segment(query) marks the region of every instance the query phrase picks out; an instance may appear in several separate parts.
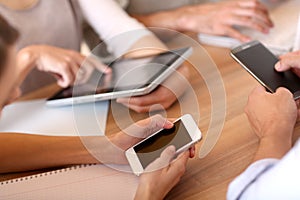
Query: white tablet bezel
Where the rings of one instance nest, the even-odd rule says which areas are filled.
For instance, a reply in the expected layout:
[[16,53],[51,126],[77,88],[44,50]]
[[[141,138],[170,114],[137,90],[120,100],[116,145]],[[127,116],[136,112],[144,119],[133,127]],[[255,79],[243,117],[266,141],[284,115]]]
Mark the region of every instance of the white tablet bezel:
[[[144,95],[149,93],[152,91],[160,84],[169,76],[184,62],[187,57],[191,55],[193,51],[192,47],[188,47],[186,51],[182,54],[160,75],[151,83],[145,87],[131,90],[117,91],[116,91],[105,93],[89,95],[76,97],[71,97],[60,99],[51,100],[47,100],[46,105],[51,106],[65,106],[74,104],[78,104],[91,102],[107,100],[125,97]],[[177,49],[173,51],[180,50],[178,49]]]
[[[184,151],[189,149],[192,145],[201,140],[202,134],[192,117],[191,115],[187,114],[186,114],[176,120],[174,123],[180,120],[181,120],[192,140],[191,142],[176,150],[177,155]],[[138,176],[145,171],[144,170],[144,169],[135,151],[134,152],[134,147],[138,145],[144,141],[152,137],[162,130],[160,130],[158,131],[147,138],[143,140],[127,150],[126,150],[125,154],[128,161],[132,169],[133,173],[137,175]]]

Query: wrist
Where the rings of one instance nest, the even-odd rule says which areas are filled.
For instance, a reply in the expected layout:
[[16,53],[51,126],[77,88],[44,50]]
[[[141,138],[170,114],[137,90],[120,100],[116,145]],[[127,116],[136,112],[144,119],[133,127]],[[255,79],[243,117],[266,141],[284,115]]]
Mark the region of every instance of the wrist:
[[[152,195],[151,197],[151,193],[150,189],[147,184],[139,184],[134,200],[155,200],[155,199]],[[154,194],[153,192],[152,194]]]
[[38,58],[38,54],[36,50],[36,46],[29,46],[22,49],[18,52],[18,65],[21,70],[21,71],[25,71],[28,72],[32,70],[36,65],[37,60]]
[[268,135],[261,138],[259,142],[259,146],[255,156],[253,161],[255,161],[268,158],[273,158],[280,159],[291,149],[292,145],[292,141],[291,134],[292,136],[292,131],[290,132],[282,132],[287,134],[286,135],[288,136],[284,136],[284,134],[278,134]]
[[[195,6],[187,5],[187,6],[181,7],[176,9],[171,12],[173,17],[174,25],[174,29],[180,31],[191,31],[193,32],[195,28],[193,26],[196,24],[193,24],[195,19],[191,20],[190,15],[190,13],[193,13],[194,7]],[[198,23],[197,26],[199,25]]]
[[281,121],[280,123],[276,123],[274,126],[274,122],[272,125],[268,126],[263,130],[261,140],[265,139],[269,140],[270,138],[271,140],[278,139],[282,140],[284,142],[291,141],[295,123],[291,122],[287,122]]

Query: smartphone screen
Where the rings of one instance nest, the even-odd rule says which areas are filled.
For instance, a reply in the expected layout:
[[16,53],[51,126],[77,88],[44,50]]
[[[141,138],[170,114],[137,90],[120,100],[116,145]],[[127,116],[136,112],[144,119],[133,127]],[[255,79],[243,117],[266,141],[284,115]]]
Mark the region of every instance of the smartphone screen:
[[294,95],[294,99],[299,97],[295,97],[295,94],[300,91],[300,78],[296,75],[290,70],[285,72],[277,72],[274,67],[277,62],[278,62],[278,58],[274,55],[263,45],[256,41],[245,45],[237,48],[232,51],[232,53],[236,58],[240,62],[247,68],[254,77],[264,84],[265,87],[271,92],[275,92],[278,87],[284,87],[290,90]]
[[152,162],[160,156],[163,150],[167,147],[171,145],[174,145],[176,149],[177,150],[182,147],[191,142],[192,142],[192,138],[190,136],[181,120],[180,120],[176,122],[175,122],[173,127],[170,129],[164,129],[154,135],[141,143],[134,147],[134,151],[135,151],[144,169]]

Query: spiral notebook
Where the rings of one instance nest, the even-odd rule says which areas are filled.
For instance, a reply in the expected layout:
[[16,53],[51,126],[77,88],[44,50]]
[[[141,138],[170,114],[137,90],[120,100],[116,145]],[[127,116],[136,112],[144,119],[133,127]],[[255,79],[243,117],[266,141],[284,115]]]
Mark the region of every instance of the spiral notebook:
[[[27,200],[59,200],[61,199],[66,200],[77,199],[75,200],[86,199],[92,200],[95,199],[133,199],[135,194],[138,183],[138,177],[132,174],[113,169],[104,165],[79,165],[73,167],[44,173],[3,182],[0,182],[0,200],[14,200],[18,199]],[[129,166],[122,166],[126,172],[128,167]]]

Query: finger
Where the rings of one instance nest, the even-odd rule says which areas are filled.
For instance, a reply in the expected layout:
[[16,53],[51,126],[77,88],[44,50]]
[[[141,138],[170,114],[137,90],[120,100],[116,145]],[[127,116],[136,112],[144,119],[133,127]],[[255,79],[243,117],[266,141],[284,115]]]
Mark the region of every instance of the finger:
[[138,106],[126,103],[120,103],[123,105],[126,107],[127,107],[132,110],[138,113],[145,113],[150,111],[150,106]]
[[262,85],[259,85],[255,87],[252,93],[261,93],[261,94],[266,92],[265,86],[264,88]]
[[171,164],[168,168],[168,173],[170,177],[180,177],[185,173],[186,167],[187,162],[189,158],[189,152],[187,151],[185,151],[176,158]]
[[251,38],[247,36],[242,34],[236,30],[229,26],[223,29],[225,29],[225,34],[230,37],[238,39],[238,40],[243,42],[247,42],[251,40]]
[[172,146],[167,147],[161,154],[159,158],[158,158],[147,166],[145,170],[145,172],[151,172],[156,171],[169,166],[170,162],[173,160],[176,151],[175,146],[171,145]]
[[68,66],[69,64],[70,72],[72,73],[73,81],[67,84],[70,85],[74,84],[75,80],[79,79],[78,80],[78,82],[81,78],[82,80],[82,76],[80,76],[79,72],[80,66],[81,65],[79,65],[75,62],[73,61],[69,61]]
[[65,64],[61,64],[59,67],[53,68],[52,68],[50,72],[52,73],[57,80],[58,85],[62,87],[66,87],[70,85],[70,84],[74,82],[75,78],[75,77],[71,68],[69,65],[70,64],[63,63]]
[[248,98],[248,104],[250,100],[251,102],[251,99],[255,98],[260,95],[264,95],[266,92],[266,90],[263,86],[259,85],[255,87],[250,94]]
[[297,68],[293,68],[292,70],[299,78],[300,76],[300,69]]
[[[143,107],[147,107],[151,105],[155,104],[159,102],[159,98],[156,94],[156,91],[155,91],[151,93],[146,95],[135,97],[125,98],[121,98],[117,99],[117,102],[120,103],[124,103],[136,106]],[[157,89],[159,89],[158,87]]]
[[144,120],[138,121],[137,123],[130,126],[123,131],[124,132],[132,137],[141,138],[145,138],[162,129],[169,129],[173,127],[174,126],[173,123],[164,118],[160,115],[155,115],[151,117]]
[[189,149],[190,155],[189,154],[190,158],[193,158],[195,155],[195,146],[193,146]]
[[256,30],[261,32],[266,33],[268,32],[269,28],[266,24],[263,23],[259,20],[253,20],[252,18],[246,17],[236,16],[234,16],[228,20],[228,23],[231,25],[236,25],[245,27]]
[[293,94],[286,88],[282,87],[279,87],[278,89],[277,87],[276,94],[288,96],[288,97],[293,98]]
[[95,56],[94,55],[90,55],[90,56],[86,58],[86,62],[90,63],[93,67],[94,68],[98,70],[103,73],[107,74],[112,73],[112,71],[110,67],[102,63],[100,59],[99,59]]
[[255,19],[259,20],[264,23],[265,26],[268,27],[272,27],[273,25],[273,24],[267,13],[259,9],[254,9],[240,8],[236,8],[238,9],[234,9],[233,12],[234,14],[240,16],[247,17],[251,19]]
[[62,87],[68,87],[68,86],[73,84],[76,78],[76,76],[78,69],[78,65],[74,62],[70,62],[66,63],[63,63],[60,68],[59,73],[61,76],[60,80],[59,78],[58,80],[58,84]]
[[285,56],[285,57],[275,64],[275,69],[280,72],[286,71],[292,68],[299,68],[300,70],[300,56]]
[[256,8],[261,10],[265,12],[268,12],[268,9],[261,3],[257,0],[246,0],[244,1],[237,1],[238,6],[246,8]]
[[74,51],[68,51],[68,56],[75,62],[80,66],[82,65],[86,58],[87,57],[83,55],[78,52]]

